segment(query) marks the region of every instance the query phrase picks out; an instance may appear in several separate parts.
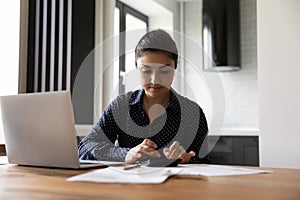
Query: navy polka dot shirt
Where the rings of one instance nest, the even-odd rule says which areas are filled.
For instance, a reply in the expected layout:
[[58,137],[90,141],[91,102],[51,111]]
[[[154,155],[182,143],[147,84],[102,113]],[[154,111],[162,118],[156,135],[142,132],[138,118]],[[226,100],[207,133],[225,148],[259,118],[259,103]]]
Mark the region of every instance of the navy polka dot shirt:
[[144,89],[133,91],[119,96],[107,107],[102,115],[87,136],[83,138],[78,147],[80,159],[95,160],[101,160],[124,161],[127,153],[130,149],[142,143],[145,138],[148,138],[157,144],[159,152],[163,155],[162,151],[164,147],[169,147],[174,141],[178,141],[184,148],[188,152],[193,151],[197,154],[189,160],[190,163],[206,163],[208,159],[199,157],[199,153],[200,149],[207,148],[204,140],[208,131],[207,122],[204,113],[198,104],[178,94],[172,89],[170,92],[170,100],[165,113],[161,115],[150,123],[148,116],[143,107],[143,101]]

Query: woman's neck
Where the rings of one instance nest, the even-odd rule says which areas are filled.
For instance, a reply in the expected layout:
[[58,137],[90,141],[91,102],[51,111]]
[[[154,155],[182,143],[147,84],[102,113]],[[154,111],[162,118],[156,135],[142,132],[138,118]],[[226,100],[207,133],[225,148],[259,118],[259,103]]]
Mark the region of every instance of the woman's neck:
[[168,95],[161,97],[155,97],[157,98],[150,97],[145,94],[143,98],[144,106],[150,107],[156,104],[158,104],[164,107],[165,108],[166,108],[169,102],[170,97],[170,93],[168,93]]
[[143,102],[144,107],[147,114],[149,118],[150,123],[152,123],[156,118],[160,116],[166,112],[166,108],[169,102],[170,96],[170,92],[168,95],[162,98],[153,98],[149,97],[146,95],[144,95]]

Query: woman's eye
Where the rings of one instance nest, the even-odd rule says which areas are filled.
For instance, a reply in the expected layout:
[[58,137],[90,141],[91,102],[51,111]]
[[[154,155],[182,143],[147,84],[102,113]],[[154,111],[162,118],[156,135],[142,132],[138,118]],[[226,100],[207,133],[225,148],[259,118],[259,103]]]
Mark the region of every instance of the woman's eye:
[[165,71],[161,71],[159,72],[163,74],[167,74],[171,71],[167,70],[163,70]]
[[143,70],[142,72],[146,74],[152,74],[152,70]]

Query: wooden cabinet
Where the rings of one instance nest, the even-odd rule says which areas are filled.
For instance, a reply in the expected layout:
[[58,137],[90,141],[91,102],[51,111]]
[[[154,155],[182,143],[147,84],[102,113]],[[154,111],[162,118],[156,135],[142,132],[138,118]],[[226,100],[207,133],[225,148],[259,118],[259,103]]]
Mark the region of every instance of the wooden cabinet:
[[4,144],[0,144],[0,156],[5,156],[6,154],[5,145]]
[[[208,155],[208,157],[212,164],[238,165],[251,166],[259,166],[259,153],[258,140],[258,136],[220,136],[219,138],[216,136],[209,136],[208,141],[208,145],[211,150]],[[218,141],[215,143],[216,139]]]

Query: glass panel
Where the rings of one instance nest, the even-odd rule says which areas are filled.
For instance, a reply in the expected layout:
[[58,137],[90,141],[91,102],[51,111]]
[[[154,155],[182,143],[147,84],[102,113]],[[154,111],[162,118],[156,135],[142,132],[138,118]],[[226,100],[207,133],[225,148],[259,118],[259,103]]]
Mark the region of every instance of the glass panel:
[[114,35],[118,35],[120,31],[120,12],[119,8],[115,8],[114,11]]
[[17,94],[18,90],[18,81],[19,59],[19,42],[20,10],[20,0],[12,0],[8,1],[0,1],[0,25],[1,29],[0,34],[0,57],[1,55],[0,64],[0,95]]
[[[20,29],[19,31],[20,23],[20,0],[10,0],[8,1],[0,1],[0,25],[1,29],[0,34],[0,90],[0,96],[5,95],[10,95],[18,93],[18,84],[19,62],[19,35]],[[2,131],[1,107],[0,109],[0,144],[4,144],[4,140]]]
[[[134,50],[136,45],[140,39],[147,31],[147,26],[146,22],[132,15],[127,13],[126,16],[126,28],[125,45],[126,50],[125,61],[125,65],[126,73],[128,73],[133,70],[135,70],[135,59]],[[129,85],[131,81],[130,80],[126,82],[126,78],[125,80],[125,92],[134,89],[130,87],[129,86]]]
[[114,43],[115,41],[114,47],[118,48],[114,50],[114,57],[115,59],[113,61],[113,89],[117,91],[118,91],[119,79],[119,46],[120,40],[119,42],[120,26],[120,10],[119,8],[115,8],[114,11]]

